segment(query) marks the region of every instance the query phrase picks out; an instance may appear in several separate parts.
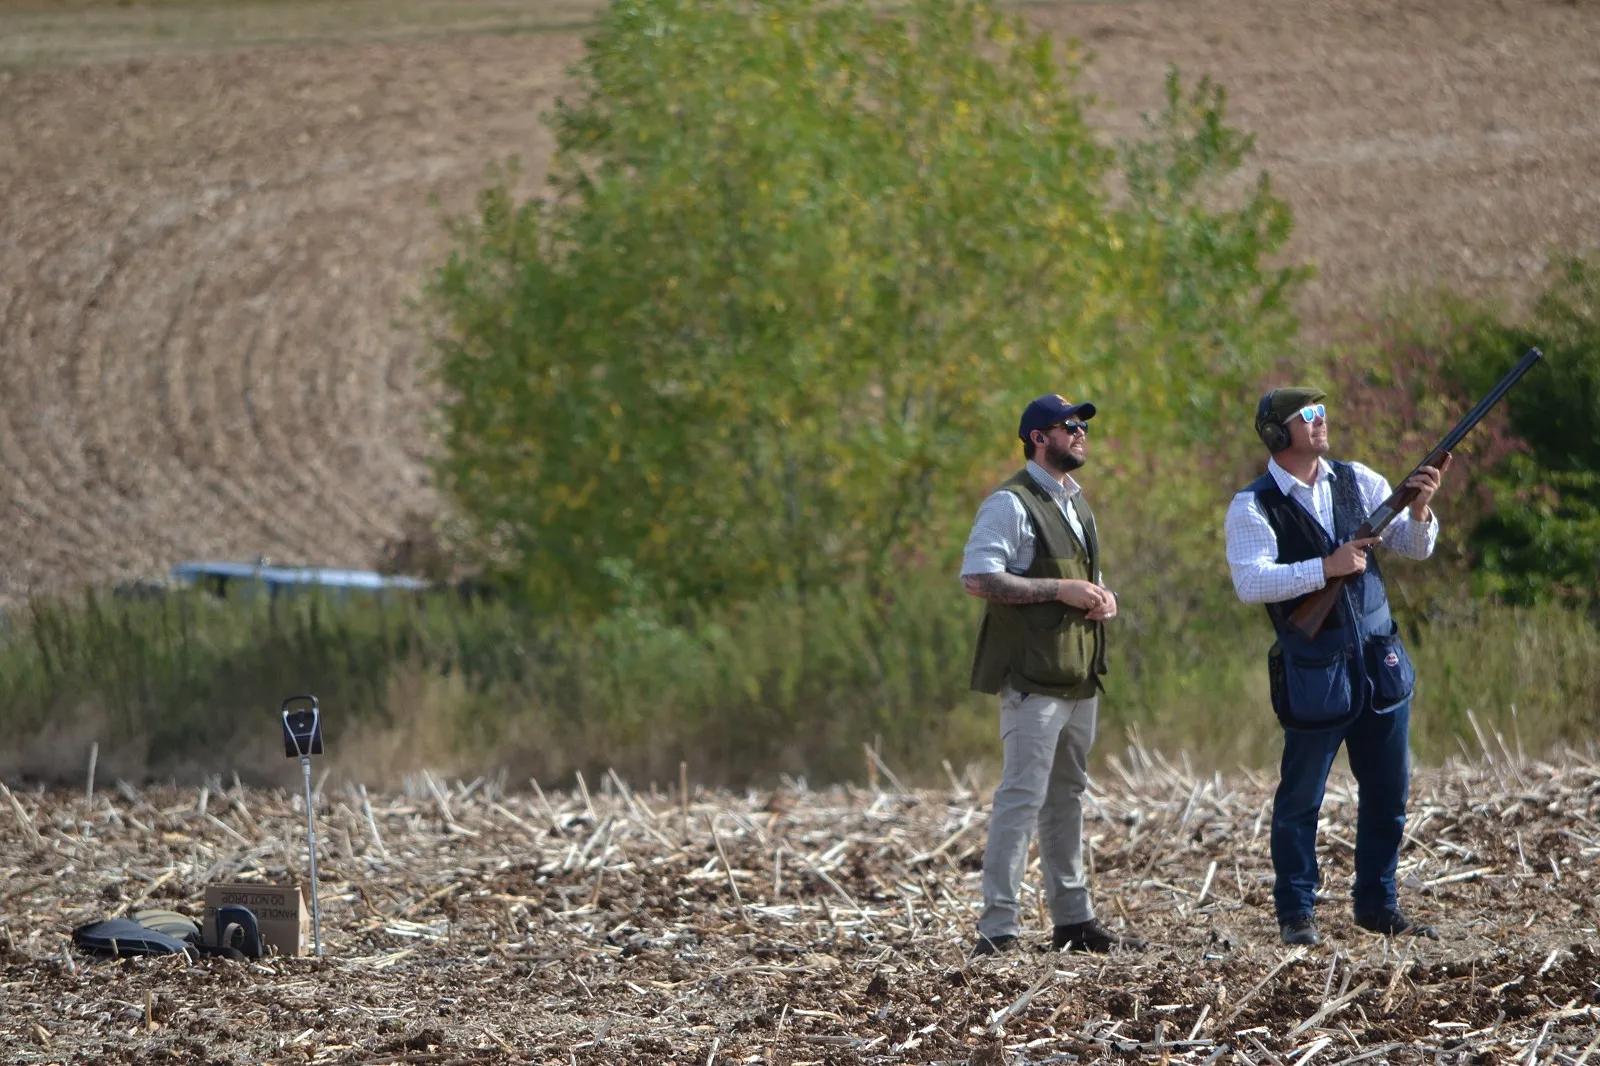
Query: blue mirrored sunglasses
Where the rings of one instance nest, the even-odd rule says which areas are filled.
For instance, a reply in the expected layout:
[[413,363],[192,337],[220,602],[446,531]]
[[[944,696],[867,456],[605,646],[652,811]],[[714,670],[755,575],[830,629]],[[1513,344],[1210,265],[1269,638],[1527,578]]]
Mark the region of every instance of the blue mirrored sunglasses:
[[1326,405],[1320,403],[1303,407],[1299,410],[1299,414],[1306,423],[1312,423],[1318,418],[1326,418]]

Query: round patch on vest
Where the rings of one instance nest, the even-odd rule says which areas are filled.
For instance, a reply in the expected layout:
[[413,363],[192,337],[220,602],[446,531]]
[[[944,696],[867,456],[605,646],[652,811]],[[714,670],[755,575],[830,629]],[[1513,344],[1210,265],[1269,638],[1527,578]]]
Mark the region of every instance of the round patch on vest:
[[1391,668],[1396,668],[1400,662],[1396,652],[1390,651],[1387,655],[1384,660],[1385,665]]

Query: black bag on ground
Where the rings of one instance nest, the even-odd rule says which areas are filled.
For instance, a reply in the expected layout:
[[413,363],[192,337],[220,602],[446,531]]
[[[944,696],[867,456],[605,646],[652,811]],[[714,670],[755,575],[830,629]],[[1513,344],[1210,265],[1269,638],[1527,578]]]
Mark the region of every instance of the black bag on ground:
[[93,922],[77,927],[72,934],[73,942],[79,949],[91,954],[114,958],[141,955],[183,954],[192,959],[195,955],[195,947],[184,940],[125,918],[116,918]]
[[196,922],[177,912],[163,909],[148,909],[135,912],[131,918],[114,918],[88,923],[75,929],[72,935],[75,946],[90,954],[111,958],[139,955],[184,954],[192,960],[200,955],[217,955],[238,960],[258,958],[264,953],[255,914],[246,907],[228,906],[217,911],[217,945],[205,944]]

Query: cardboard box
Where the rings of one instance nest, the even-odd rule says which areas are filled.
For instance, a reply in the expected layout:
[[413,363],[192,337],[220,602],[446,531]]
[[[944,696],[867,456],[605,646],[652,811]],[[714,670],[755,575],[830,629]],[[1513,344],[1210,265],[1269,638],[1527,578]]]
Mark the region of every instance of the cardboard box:
[[248,908],[256,917],[264,949],[285,956],[302,956],[310,937],[310,915],[299,885],[241,884],[210,884],[205,890],[202,935],[205,944],[216,946],[216,911],[221,906],[242,906]]

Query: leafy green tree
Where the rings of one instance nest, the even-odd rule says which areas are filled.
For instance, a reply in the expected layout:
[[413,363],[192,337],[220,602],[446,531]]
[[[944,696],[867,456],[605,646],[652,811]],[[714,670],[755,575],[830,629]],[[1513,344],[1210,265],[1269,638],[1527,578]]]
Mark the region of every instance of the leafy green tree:
[[1490,480],[1492,505],[1473,531],[1472,543],[1481,560],[1481,578],[1495,591],[1518,603],[1552,598],[1591,605],[1600,603],[1600,432],[1600,263],[1600,259],[1572,257],[1553,265],[1547,286],[1524,321],[1514,325],[1483,319],[1452,360],[1451,369],[1474,390],[1486,389],[1528,345],[1539,345],[1547,357],[1507,399],[1511,428],[1527,447],[1509,456]]
[[[1169,74],[1167,104],[1142,142],[1116,148],[1095,137],[1075,82],[1078,59],[981,0],[919,0],[893,9],[813,0],[617,0],[607,10],[578,67],[582,95],[557,107],[549,195],[519,203],[504,184],[485,191],[475,215],[456,224],[454,252],[430,282],[444,401],[441,481],[458,505],[474,551],[541,604],[587,609],[878,579],[956,547],[979,490],[1017,458],[1008,427],[1027,398],[1046,390],[1117,399],[1095,428],[1161,442],[1104,470],[1111,485],[1140,486],[1239,428],[1218,419],[1294,329],[1285,298],[1298,272],[1261,265],[1286,240],[1290,216],[1264,180],[1232,197],[1222,191],[1250,144],[1222,121],[1222,92],[1208,83],[1188,92]],[[1214,501],[1201,490],[1147,504],[1174,531],[1215,526]]]

